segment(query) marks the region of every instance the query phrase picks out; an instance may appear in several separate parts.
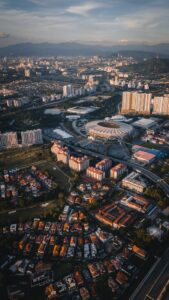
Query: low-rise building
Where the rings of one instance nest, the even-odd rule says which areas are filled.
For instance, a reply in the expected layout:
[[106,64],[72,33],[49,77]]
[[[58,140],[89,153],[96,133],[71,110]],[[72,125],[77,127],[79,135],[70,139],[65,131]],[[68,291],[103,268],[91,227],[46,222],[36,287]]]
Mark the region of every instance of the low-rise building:
[[138,173],[134,172],[131,173],[125,177],[122,181],[122,186],[125,188],[127,188],[135,191],[141,193],[143,193],[146,187],[146,183],[141,180],[138,179],[139,175]]
[[118,229],[123,227],[127,227],[131,225],[134,222],[135,218],[132,213],[130,213],[121,207],[113,203],[114,204],[107,205],[103,207],[104,208],[98,210],[95,215],[96,219],[105,224]]
[[134,196],[126,196],[122,198],[120,202],[124,205],[132,209],[136,210],[140,212],[145,213],[147,212],[151,205],[150,201],[149,201],[146,199],[140,196],[136,195]]
[[152,162],[156,159],[156,155],[154,154],[143,151],[138,151],[133,154],[133,158],[143,163],[144,163],[148,164]]

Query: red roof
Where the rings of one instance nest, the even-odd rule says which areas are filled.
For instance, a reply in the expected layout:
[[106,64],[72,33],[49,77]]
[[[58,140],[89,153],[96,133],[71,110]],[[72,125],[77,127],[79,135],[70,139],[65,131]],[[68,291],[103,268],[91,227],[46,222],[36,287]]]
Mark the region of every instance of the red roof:
[[143,151],[137,151],[134,155],[134,157],[149,161],[150,160],[154,159],[156,156],[153,154]]

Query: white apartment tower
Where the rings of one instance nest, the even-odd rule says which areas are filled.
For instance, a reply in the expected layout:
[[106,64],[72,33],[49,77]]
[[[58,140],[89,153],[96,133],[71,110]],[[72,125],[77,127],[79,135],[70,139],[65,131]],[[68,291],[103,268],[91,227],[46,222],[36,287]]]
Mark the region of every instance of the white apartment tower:
[[153,112],[154,114],[169,115],[169,94],[167,94],[161,97],[154,97],[153,104]]
[[0,149],[5,148],[9,148],[16,147],[18,146],[18,142],[17,133],[15,132],[6,132],[8,133],[0,134]]
[[152,95],[151,93],[147,93],[129,92],[123,92],[122,103],[122,113],[135,113],[150,114],[151,110],[151,103]]
[[27,146],[37,144],[41,144],[43,143],[42,134],[42,130],[40,129],[36,129],[38,130],[30,130],[23,132],[21,132],[22,145],[25,146]]
[[82,157],[77,157],[71,156],[69,160],[69,167],[74,170],[78,172],[81,172],[87,169],[89,165],[89,160],[86,156]]
[[63,97],[70,98],[68,97],[73,97],[74,95],[74,89],[72,85],[66,85],[64,86],[63,87]]

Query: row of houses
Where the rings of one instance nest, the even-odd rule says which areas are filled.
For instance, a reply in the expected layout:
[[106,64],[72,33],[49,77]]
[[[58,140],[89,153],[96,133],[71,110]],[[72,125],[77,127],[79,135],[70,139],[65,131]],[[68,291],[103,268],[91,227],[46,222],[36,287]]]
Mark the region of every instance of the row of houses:
[[54,186],[53,180],[43,172],[35,167],[32,167],[32,168],[14,172],[13,171],[5,170],[0,174],[0,198],[4,199],[9,198],[13,198],[17,199],[17,197],[24,193],[26,198],[32,193],[33,197],[37,197],[44,193],[45,193],[51,190]]

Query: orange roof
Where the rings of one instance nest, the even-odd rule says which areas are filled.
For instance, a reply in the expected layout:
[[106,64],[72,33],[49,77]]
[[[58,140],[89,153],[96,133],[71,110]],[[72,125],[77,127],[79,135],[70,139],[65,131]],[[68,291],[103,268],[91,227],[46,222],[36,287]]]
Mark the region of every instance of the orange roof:
[[93,172],[93,173],[102,175],[104,172],[100,170],[93,167],[89,167],[87,168],[87,172],[90,171],[88,172]]
[[118,170],[126,167],[124,164],[120,163],[119,164],[115,166],[110,170],[115,171],[117,171]]

